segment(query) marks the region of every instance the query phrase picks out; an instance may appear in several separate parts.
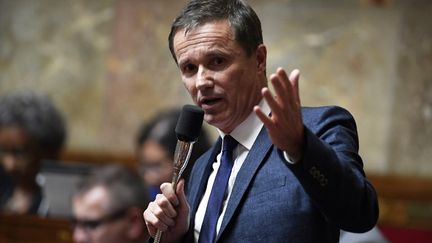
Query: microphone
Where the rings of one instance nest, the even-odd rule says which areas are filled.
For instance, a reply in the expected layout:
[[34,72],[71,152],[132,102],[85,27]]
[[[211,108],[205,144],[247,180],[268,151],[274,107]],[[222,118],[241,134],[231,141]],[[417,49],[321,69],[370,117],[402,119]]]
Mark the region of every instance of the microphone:
[[186,167],[189,160],[193,145],[197,140],[200,134],[203,120],[204,113],[203,110],[196,106],[190,105],[184,105],[176,125],[175,132],[178,140],[176,146],[174,158],[174,165],[172,185],[175,190],[176,185],[183,172]]
[[[203,110],[196,106],[190,105],[184,105],[176,125],[175,132],[178,140],[176,146],[174,157],[174,165],[172,181],[172,187],[175,191],[177,184],[182,174],[188,163],[194,143],[196,142],[200,134],[203,120],[204,113]],[[162,233],[159,229],[155,237],[154,243],[159,243]]]

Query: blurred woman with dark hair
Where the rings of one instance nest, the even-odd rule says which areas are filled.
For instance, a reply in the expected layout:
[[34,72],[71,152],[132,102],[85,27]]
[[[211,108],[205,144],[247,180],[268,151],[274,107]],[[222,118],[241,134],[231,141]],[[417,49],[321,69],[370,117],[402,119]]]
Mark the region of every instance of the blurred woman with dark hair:
[[[175,133],[175,129],[180,113],[180,108],[163,112],[157,115],[149,122],[143,125],[138,134],[137,141],[136,154],[140,169],[141,174],[145,182],[149,187],[149,192],[152,199],[159,193],[159,186],[164,182],[171,182],[173,170],[174,155],[177,142],[177,138]],[[183,173],[182,177],[187,178],[194,161],[210,147],[210,140],[204,129],[203,129],[198,140],[193,146],[189,164]]]
[[19,214],[33,214],[46,215],[48,211],[48,205],[44,202],[41,188],[35,179],[41,167],[42,160],[47,159],[56,159],[59,155],[64,143],[66,136],[65,122],[61,113],[54,105],[48,97],[42,95],[38,95],[28,91],[24,91],[9,95],[3,96],[0,100],[0,164],[1,168],[8,178],[7,183],[2,185],[2,192],[0,196],[0,210],[7,212]]

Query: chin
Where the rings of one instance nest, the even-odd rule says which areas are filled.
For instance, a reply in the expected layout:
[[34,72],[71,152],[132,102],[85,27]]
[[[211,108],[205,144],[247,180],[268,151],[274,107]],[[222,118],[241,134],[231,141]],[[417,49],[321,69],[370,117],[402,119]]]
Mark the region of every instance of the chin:
[[215,125],[214,122],[215,120],[213,115],[208,114],[204,114],[204,121],[208,123],[209,124],[214,126]]
[[223,119],[222,119],[219,117],[213,114],[205,114],[204,116],[204,120],[209,124],[220,129],[222,129],[219,127],[221,127]]

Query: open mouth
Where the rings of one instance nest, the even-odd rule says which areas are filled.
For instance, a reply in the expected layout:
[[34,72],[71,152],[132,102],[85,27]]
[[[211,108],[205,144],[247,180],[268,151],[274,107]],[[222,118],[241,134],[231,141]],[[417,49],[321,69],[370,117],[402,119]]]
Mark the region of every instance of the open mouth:
[[206,105],[209,106],[213,105],[222,100],[221,98],[215,98],[213,99],[205,99],[202,101],[202,105]]
[[207,112],[211,112],[209,111],[216,109],[220,105],[223,100],[223,98],[203,98],[201,101],[200,105],[202,109],[203,109]]

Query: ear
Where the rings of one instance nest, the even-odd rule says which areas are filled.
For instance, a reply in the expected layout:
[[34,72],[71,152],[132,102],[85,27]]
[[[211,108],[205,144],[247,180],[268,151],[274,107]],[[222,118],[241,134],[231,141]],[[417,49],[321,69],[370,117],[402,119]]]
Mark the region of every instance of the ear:
[[144,211],[139,208],[135,207],[128,209],[127,216],[127,218],[129,227],[127,229],[127,235],[129,239],[137,239],[142,238],[144,235],[146,240],[148,236],[148,235],[144,220],[142,216],[142,212]]
[[264,44],[260,44],[257,48],[256,50],[256,54],[257,68],[259,73],[265,74],[266,68],[266,62],[267,52],[266,47]]

